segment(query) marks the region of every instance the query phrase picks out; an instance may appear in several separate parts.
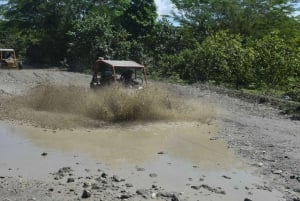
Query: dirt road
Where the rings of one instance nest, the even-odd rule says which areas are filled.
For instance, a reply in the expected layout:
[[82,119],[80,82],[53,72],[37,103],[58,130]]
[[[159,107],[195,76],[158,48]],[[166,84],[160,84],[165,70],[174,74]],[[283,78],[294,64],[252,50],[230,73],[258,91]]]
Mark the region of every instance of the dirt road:
[[[18,71],[0,70],[0,152],[0,200],[78,200],[86,198],[92,200],[140,200],[144,199],[167,200],[300,200],[300,122],[291,120],[284,116],[279,115],[279,111],[267,105],[247,102],[214,92],[215,90],[205,86],[183,86],[171,84],[151,83],[173,93],[175,102],[162,100],[148,109],[148,115],[140,115],[145,120],[108,124],[102,109],[96,112],[88,106],[100,98],[88,92],[89,75],[51,70],[26,70]],[[30,91],[39,85],[69,87],[66,91],[43,89],[37,92]],[[31,97],[39,95],[44,104],[50,99],[49,107],[32,107],[31,103],[40,103]],[[151,97],[138,95],[141,100],[153,103],[161,92],[156,91]],[[164,108],[154,111],[160,104],[174,107],[171,114],[164,112]],[[186,114],[181,109],[178,103],[194,107]],[[122,94],[122,101],[131,100]],[[56,95],[54,100],[51,99],[50,92]],[[65,107],[56,107],[63,102]],[[123,111],[128,111],[121,104]],[[51,105],[56,104],[55,111]],[[87,104],[84,98],[90,100]],[[72,108],[78,108],[74,112]]]

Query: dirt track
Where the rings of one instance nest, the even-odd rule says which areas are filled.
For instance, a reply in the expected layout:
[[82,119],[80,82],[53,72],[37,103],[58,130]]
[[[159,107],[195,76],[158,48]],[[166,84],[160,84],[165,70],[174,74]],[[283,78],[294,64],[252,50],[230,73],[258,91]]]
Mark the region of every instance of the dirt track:
[[[200,99],[215,105],[220,109],[217,116],[217,136],[212,141],[218,141],[224,138],[231,150],[244,158],[246,162],[252,166],[257,175],[261,176],[267,181],[266,184],[256,187],[265,190],[276,189],[285,194],[287,200],[300,200],[300,122],[291,120],[284,116],[278,115],[279,111],[266,105],[245,102],[237,99],[215,93],[214,90],[204,86],[183,86],[167,84],[160,84],[188,99]],[[0,106],[3,110],[6,106],[3,101],[7,98],[26,93],[27,90],[41,84],[71,85],[83,87],[87,87],[90,80],[90,76],[77,73],[72,73],[55,70],[32,70],[12,71],[0,70]],[[20,182],[16,174],[11,178],[4,175],[0,181],[0,195],[4,195],[3,199],[20,200],[20,197],[24,198],[24,192],[27,197],[23,200],[30,200],[33,196],[39,200],[76,200],[81,193],[74,194],[82,183],[72,187],[69,193],[63,194],[65,188],[70,188],[69,186],[43,182],[27,180]],[[109,190],[95,197],[95,199],[118,200],[128,198],[132,200],[140,200],[147,196],[159,200],[175,200],[181,196],[166,189],[165,195],[159,194],[162,191],[158,188],[146,189],[142,192],[127,192],[127,187],[122,186],[112,177],[101,184],[105,186]],[[0,119],[7,120],[5,116],[0,115]],[[42,197],[46,194],[51,194],[48,198]],[[207,186],[203,185],[198,188],[207,188]],[[213,188],[208,188],[213,191],[218,191]],[[101,190],[104,186],[98,186]],[[118,196],[114,192],[119,191]],[[186,197],[182,199],[191,200]],[[17,189],[15,193],[12,189]],[[63,176],[67,175],[63,172]],[[55,192],[52,192],[53,187]]]

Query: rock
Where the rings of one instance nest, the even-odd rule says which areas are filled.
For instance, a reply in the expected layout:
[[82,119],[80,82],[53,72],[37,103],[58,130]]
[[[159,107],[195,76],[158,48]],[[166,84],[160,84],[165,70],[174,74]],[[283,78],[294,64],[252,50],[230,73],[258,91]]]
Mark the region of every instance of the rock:
[[221,194],[225,195],[227,193],[220,187],[214,188],[209,186],[205,184],[203,184],[202,183],[201,188],[203,188],[209,191],[217,194]]
[[300,201],[300,198],[298,197],[294,198],[293,197],[293,201]]
[[166,152],[162,151],[161,151],[156,154],[158,154],[163,155],[161,154],[166,154]]
[[157,195],[157,196],[169,198],[173,197],[174,194],[167,192],[159,192]]
[[153,178],[153,177],[157,177],[157,174],[156,173],[152,173],[148,175]]
[[91,192],[87,190],[84,190],[82,194],[81,198],[83,198],[83,199],[91,197]]
[[179,199],[174,193],[171,199],[171,201],[179,201]]
[[231,177],[225,175],[221,176],[226,179],[231,179]]
[[122,194],[120,197],[120,199],[128,199],[132,197],[132,195],[128,194]]
[[293,191],[299,193],[300,193],[300,188],[293,188]]
[[136,192],[137,194],[143,196],[147,194],[147,190],[145,189],[138,189]]
[[260,162],[256,164],[256,166],[261,167],[263,166],[263,163]]
[[67,183],[70,183],[75,182],[75,179],[73,178],[68,178],[67,181]]
[[87,188],[91,186],[91,183],[86,181],[86,182],[83,183],[83,188]]
[[136,167],[136,170],[139,171],[145,171],[145,168],[140,167]]
[[245,198],[244,201],[253,201],[251,199],[247,198]]
[[125,186],[129,188],[133,187],[133,185],[129,183],[126,183]]
[[192,189],[199,190],[201,187],[202,186],[191,186]]
[[151,196],[152,199],[156,199],[157,198],[156,193],[152,193]]
[[47,156],[49,154],[45,152],[44,152],[40,155],[43,156]]
[[273,170],[272,173],[275,174],[280,174],[284,172],[281,170]]
[[217,137],[213,137],[208,140],[213,141],[220,139]]
[[113,175],[112,180],[115,182],[120,182],[125,180],[120,178],[116,175]]
[[101,189],[101,187],[95,183],[94,182],[91,186],[91,187],[93,190],[97,190]]
[[109,176],[105,173],[102,173],[101,176],[103,178],[107,178]]
[[291,179],[295,179],[297,177],[295,175],[291,175],[290,178]]

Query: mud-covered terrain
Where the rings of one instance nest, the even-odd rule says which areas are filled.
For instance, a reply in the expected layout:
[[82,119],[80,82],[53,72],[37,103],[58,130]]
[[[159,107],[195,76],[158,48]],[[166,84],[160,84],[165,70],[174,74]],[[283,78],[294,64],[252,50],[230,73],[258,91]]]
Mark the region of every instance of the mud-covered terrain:
[[99,92],[93,92],[88,87],[91,76],[83,74],[54,70],[44,70],[0,71],[0,200],[79,200],[83,199],[96,200],[141,200],[145,199],[164,200],[300,200],[300,122],[290,120],[287,116],[279,115],[280,111],[267,105],[247,102],[218,93],[205,85],[193,86],[184,86],[150,82],[149,88],[140,92],[117,88],[105,89]]

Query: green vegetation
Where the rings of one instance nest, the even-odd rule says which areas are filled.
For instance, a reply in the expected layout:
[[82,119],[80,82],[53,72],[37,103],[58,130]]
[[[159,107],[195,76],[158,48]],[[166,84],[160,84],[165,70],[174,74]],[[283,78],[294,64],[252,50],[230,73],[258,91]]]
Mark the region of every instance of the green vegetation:
[[74,71],[83,71],[88,70],[98,56],[108,56],[112,59],[131,59],[146,64],[149,68],[149,73],[153,76],[184,83],[209,82],[239,89],[266,91],[280,91],[281,96],[286,96],[296,101],[300,101],[300,17],[295,15],[295,0],[274,0],[270,1],[260,0],[171,0],[177,9],[173,16],[158,18],[154,0],[106,0],[102,1],[88,0],[54,0],[46,1],[8,0],[6,4],[0,6],[0,42],[0,47],[14,48],[22,55],[27,63],[32,64],[63,65]]

